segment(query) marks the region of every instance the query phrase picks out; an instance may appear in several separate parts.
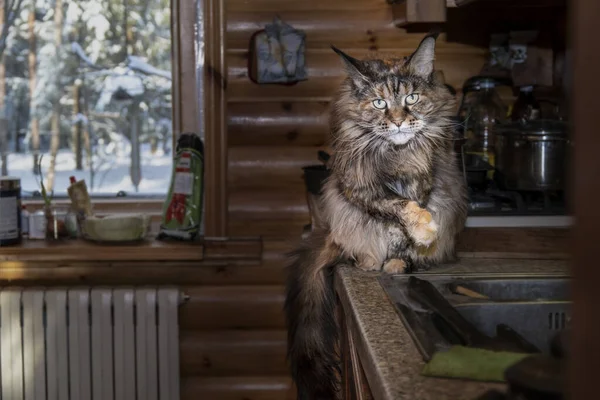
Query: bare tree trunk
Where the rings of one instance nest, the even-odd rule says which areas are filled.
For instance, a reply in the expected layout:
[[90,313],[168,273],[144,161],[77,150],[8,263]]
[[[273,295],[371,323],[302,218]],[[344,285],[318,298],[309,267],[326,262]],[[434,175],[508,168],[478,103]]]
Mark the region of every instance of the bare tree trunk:
[[72,133],[72,139],[74,146],[75,157],[76,165],[76,170],[83,170],[82,149],[82,123],[80,117],[82,111],[80,101],[81,101],[80,90],[81,84],[80,80],[76,80],[73,86],[73,113],[74,117],[77,122],[73,124]]
[[[47,179],[47,190],[52,191],[54,187],[55,177],[56,161],[58,149],[60,142],[60,99],[61,95],[59,92],[59,96],[53,105],[53,109],[51,123],[51,156]],[[54,19],[55,27],[55,41],[57,58],[59,57],[62,43],[63,11],[63,7],[62,0],[56,0]],[[61,78],[57,76],[56,79]]]
[[29,64],[29,77],[30,99],[30,104],[31,142],[33,154],[33,170],[34,174],[38,175],[41,173],[38,165],[39,161],[40,140],[39,129],[39,122],[34,115],[34,95],[37,83],[36,74],[37,76],[36,66],[37,68],[36,49],[35,22],[35,0],[32,0],[32,3],[28,21],[29,33],[29,54],[28,58]]

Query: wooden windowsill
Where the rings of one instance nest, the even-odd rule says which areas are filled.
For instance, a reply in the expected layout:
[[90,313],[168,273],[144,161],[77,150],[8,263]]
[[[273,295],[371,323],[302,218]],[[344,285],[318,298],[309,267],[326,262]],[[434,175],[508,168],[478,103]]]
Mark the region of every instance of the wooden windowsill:
[[102,244],[81,240],[74,240],[67,239],[58,241],[32,240],[24,240],[20,245],[0,247],[0,261],[162,261],[199,261],[203,259],[204,247],[202,242],[166,242],[149,239],[138,243],[116,244]]
[[108,244],[96,243],[79,239],[68,239],[56,241],[36,240],[25,240],[19,245],[0,247],[0,266],[6,262],[67,262],[71,263],[88,262],[189,262],[197,264],[202,261],[260,260],[262,252],[262,243],[260,238],[206,238],[190,242],[166,241],[160,241],[150,238],[138,243]]

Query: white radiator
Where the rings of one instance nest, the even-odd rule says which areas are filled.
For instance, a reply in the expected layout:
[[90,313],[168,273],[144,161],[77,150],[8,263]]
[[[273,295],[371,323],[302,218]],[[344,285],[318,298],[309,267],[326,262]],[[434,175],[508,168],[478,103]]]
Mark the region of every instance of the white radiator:
[[0,372],[1,400],[179,400],[179,355],[178,322],[179,290],[172,288],[79,288],[57,289],[53,288],[25,289],[8,287],[0,289]]

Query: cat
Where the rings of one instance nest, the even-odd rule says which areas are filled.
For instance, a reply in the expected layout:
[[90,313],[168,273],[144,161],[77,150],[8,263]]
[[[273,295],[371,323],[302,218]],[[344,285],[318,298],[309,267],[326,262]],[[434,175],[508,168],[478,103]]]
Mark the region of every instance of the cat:
[[330,118],[333,154],[329,163],[330,175],[322,187],[321,206],[325,220],[324,227],[313,230],[291,254],[286,289],[285,309],[288,332],[288,357],[299,400],[330,400],[339,398],[339,362],[333,281],[333,267],[339,263],[349,262],[366,271],[382,271],[388,273],[407,273],[454,259],[456,236],[463,229],[467,213],[467,189],[454,152],[452,116],[455,112],[455,98],[434,71],[436,34],[426,35],[410,57],[382,59],[375,57],[358,60],[331,46],[343,61],[347,75],[333,104]]

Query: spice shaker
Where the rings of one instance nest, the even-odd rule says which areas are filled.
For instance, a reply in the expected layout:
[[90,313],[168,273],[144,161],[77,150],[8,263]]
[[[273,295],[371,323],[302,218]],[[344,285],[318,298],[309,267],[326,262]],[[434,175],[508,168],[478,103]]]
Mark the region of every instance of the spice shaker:
[[0,177],[0,246],[19,244],[21,241],[21,206],[20,202],[21,194],[21,188],[20,179],[15,177]]

